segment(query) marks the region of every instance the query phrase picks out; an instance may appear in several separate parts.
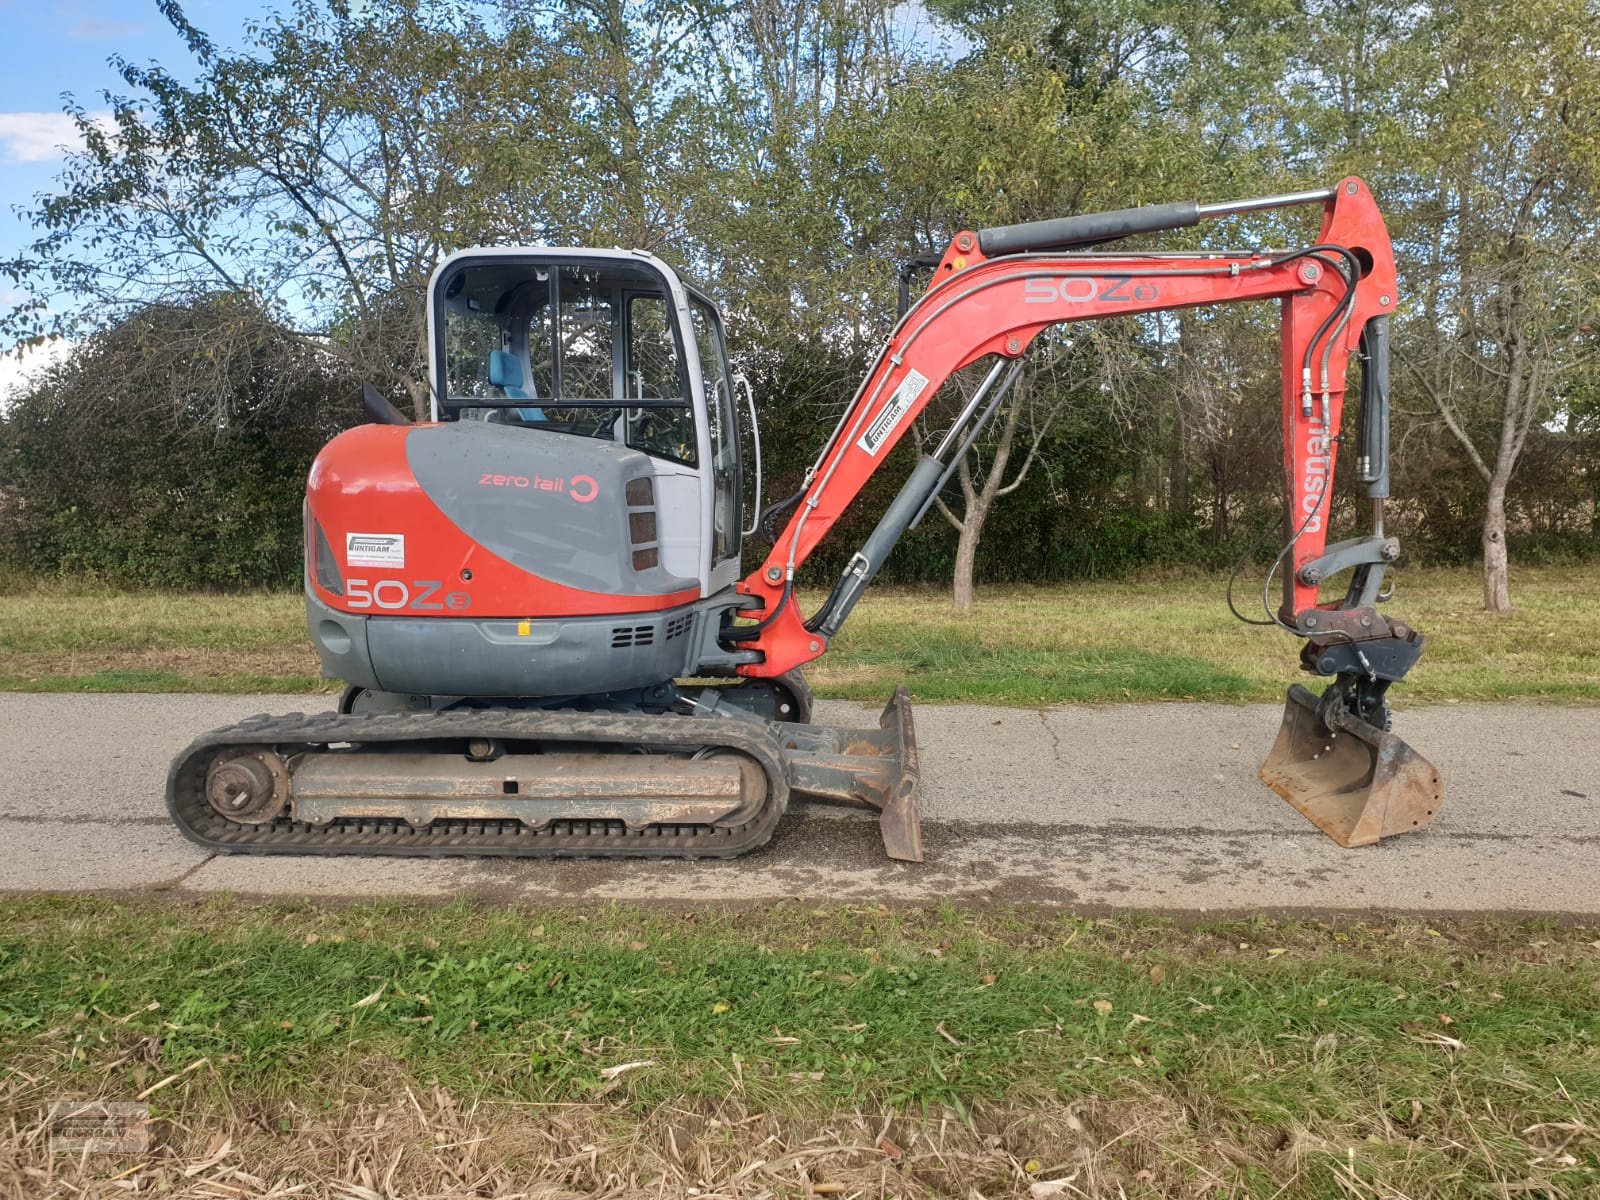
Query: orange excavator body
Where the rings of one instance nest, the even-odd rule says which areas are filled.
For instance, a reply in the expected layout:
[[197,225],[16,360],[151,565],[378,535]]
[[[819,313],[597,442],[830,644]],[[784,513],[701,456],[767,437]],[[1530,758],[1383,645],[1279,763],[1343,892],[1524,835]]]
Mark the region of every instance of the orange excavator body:
[[[907,694],[898,690],[875,729],[815,726],[799,669],[824,652],[902,534],[919,520],[1004,401],[1036,337],[1059,324],[1256,300],[1280,303],[1285,514],[1281,601],[1263,620],[1300,639],[1302,667],[1331,681],[1321,696],[1291,687],[1280,734],[1260,778],[1337,841],[1351,847],[1427,826],[1443,801],[1438,772],[1389,730],[1388,689],[1418,661],[1426,639],[1378,608],[1398,544],[1382,527],[1389,486],[1389,321],[1399,297],[1391,246],[1378,206],[1359,178],[1329,188],[1242,202],[1166,205],[958,233],[935,263],[927,292],[906,308],[796,495],[766,514],[789,517],[762,564],[740,580],[742,475],[736,388],[715,306],[646,253],[537,247],[464,251],[444,262],[429,287],[434,422],[414,425],[369,393],[370,424],[336,437],[314,464],[306,496],[307,600],[310,629],[326,674],[349,683],[340,714],[214,731],[178,758],[169,780],[169,808],[188,836],[214,850],[247,852],[688,856],[739,854],[769,839],[792,794],[875,809],[892,857],[921,859],[917,753]],[[989,373],[937,446],[920,460],[818,611],[801,612],[795,576],[953,373],[988,359]],[[1321,205],[1319,237],[1302,249],[1168,253],[1097,249],[1129,235],[1190,226],[1206,218],[1293,205]],[[1365,533],[1329,543],[1332,489],[1351,359],[1361,363],[1355,475],[1371,516]]]

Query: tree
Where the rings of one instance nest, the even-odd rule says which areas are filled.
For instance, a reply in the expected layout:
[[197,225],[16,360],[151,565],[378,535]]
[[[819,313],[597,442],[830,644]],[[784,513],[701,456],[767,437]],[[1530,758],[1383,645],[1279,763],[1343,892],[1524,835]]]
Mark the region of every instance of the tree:
[[339,373],[339,360],[278,325],[251,297],[223,292],[189,304],[149,306],[79,344],[72,355],[12,401],[0,426],[0,554],[17,566],[38,575],[87,574],[120,584],[169,587],[292,586],[299,577],[301,556],[300,498],[310,460],[325,441],[354,418],[355,381]]
[[1549,0],[1542,4],[1506,7],[1467,1],[1440,11],[1418,31],[1437,51],[1439,71],[1435,87],[1419,98],[1418,165],[1438,188],[1432,207],[1434,237],[1419,250],[1423,274],[1421,312],[1436,335],[1428,357],[1417,356],[1412,376],[1428,395],[1484,482],[1482,539],[1484,607],[1496,612],[1510,610],[1507,494],[1532,430],[1556,411],[1574,380],[1594,360],[1591,341],[1580,328],[1600,307],[1600,282],[1592,268],[1600,242],[1594,221],[1600,205],[1600,45],[1591,4]]
[[[1064,406],[1061,362],[1071,354],[1063,339],[1048,334],[1036,340],[1029,368],[1017,379],[988,437],[980,439],[961,460],[955,473],[963,503],[959,517],[943,497],[936,497],[937,509],[958,535],[952,585],[952,606],[960,612],[972,608],[976,556],[988,518],[998,500],[1019,490],[1038,461],[1051,427]],[[976,377],[956,381],[958,392],[973,389]],[[1013,458],[1020,450],[1022,462],[1013,468]]]
[[223,52],[169,0],[161,9],[189,45],[198,77],[190,84],[161,66],[118,65],[129,93],[105,97],[113,113],[109,130],[75,109],[85,149],[69,158],[58,192],[33,214],[44,236],[7,270],[37,292],[66,292],[77,305],[57,316],[36,304],[12,313],[0,333],[21,337],[105,327],[144,305],[223,291],[253,294],[278,322],[314,338],[356,373],[407,397],[417,416],[427,415],[423,286],[447,251],[482,242],[593,241],[655,245],[682,224],[655,218],[684,211],[684,182],[708,180],[697,149],[706,139],[686,135],[701,101],[675,77],[661,28],[683,10],[669,0],[644,8],[578,0],[531,20],[513,11],[495,21],[474,0],[380,0],[357,7],[306,0],[249,28],[244,52]]
[[[977,0],[942,0],[935,10],[958,23],[976,45],[972,54],[955,68],[911,69],[872,136],[885,189],[902,209],[897,231],[917,250],[940,249],[957,230],[1193,197],[1250,193],[1282,167],[1277,136],[1290,123],[1273,93],[1289,42],[1282,35],[1294,12],[1274,2],[1193,4],[1161,0],[1013,5]],[[1126,415],[1138,410],[1180,425],[1176,459],[1183,464],[1182,414],[1171,386],[1154,385],[1141,367],[1160,357],[1161,320],[1099,323],[1064,356],[1065,341],[1042,337],[1036,344],[1049,361],[1046,377],[1033,380],[995,422],[979,475],[966,463],[958,470],[962,511],[940,504],[958,534],[953,595],[957,608],[970,605],[976,551],[996,502],[1017,489],[1037,462],[1063,409],[1083,402],[1083,384],[1061,375],[1083,377],[1092,370]],[[1142,431],[1150,422],[1128,419],[1123,427]]]
[[[1453,554],[1480,545],[1490,606],[1507,604],[1505,536],[1565,537],[1593,518],[1595,390],[1584,369],[1596,352],[1596,0],[1542,0],[1505,9],[1465,0],[929,0],[972,49],[954,64],[905,44],[892,0],[560,0],[536,9],[490,0],[302,0],[248,28],[242,50],[220,49],[169,0],[162,9],[189,45],[191,62],[168,69],[124,63],[108,126],[75,107],[85,144],[36,213],[38,242],[14,264],[30,299],[0,321],[0,340],[61,333],[87,338],[150,312],[248,308],[340,380],[369,379],[425,414],[423,288],[439,258],[464,245],[538,242],[641,246],[666,256],[725,303],[735,358],[759,382],[773,495],[791,491],[893,322],[895,263],[969,228],[1184,198],[1207,200],[1318,186],[1350,168],[1369,177],[1390,216],[1403,272],[1396,336],[1396,495],[1390,526],[1412,546]],[[1276,487],[1275,330],[1265,307],[1102,322],[1038,340],[1053,369],[1032,371],[943,498],[948,520],[922,526],[892,567],[939,579],[953,568],[959,603],[979,578],[1125,568],[1170,553],[1215,562]],[[243,391],[227,364],[258,354],[259,321],[212,321],[202,360],[175,334],[169,348],[168,416],[213,431],[296,390],[282,373],[264,372]],[[1162,246],[1305,244],[1315,227],[1314,211],[1259,213],[1162,236]],[[1002,561],[983,545],[997,510],[1006,544],[1038,547],[1030,564]],[[875,491],[832,542],[871,520]],[[872,485],[892,492],[902,455]],[[811,565],[835,566],[828,544]]]
[[1595,354],[1587,329],[1600,305],[1600,279],[1592,269],[1600,244],[1595,218],[1600,209],[1600,64],[1595,5],[1587,0],[1547,0],[1510,6],[1479,0],[1454,0],[1417,11],[1400,5],[1331,5],[1360,54],[1339,92],[1349,129],[1366,131],[1350,148],[1355,163],[1369,163],[1390,215],[1404,286],[1416,297],[1403,306],[1396,333],[1405,382],[1420,390],[1480,479],[1483,607],[1499,613],[1511,609],[1508,545],[1510,492],[1531,435],[1565,408]]

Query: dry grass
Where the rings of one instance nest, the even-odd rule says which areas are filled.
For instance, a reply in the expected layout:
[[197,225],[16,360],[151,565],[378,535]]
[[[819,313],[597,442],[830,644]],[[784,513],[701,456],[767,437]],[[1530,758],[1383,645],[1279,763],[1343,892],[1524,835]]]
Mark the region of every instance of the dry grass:
[[[1574,1120],[1516,1130],[1491,1109],[1475,1112],[1448,1096],[1409,1098],[1393,1116],[1374,1098],[1368,1121],[1333,1121],[1309,1111],[1303,1122],[1264,1125],[1239,1139],[1211,1126],[1203,1102],[1187,1106],[1156,1090],[1136,1100],[1081,1099],[1023,1108],[991,1104],[924,1114],[856,1110],[806,1118],[750,1111],[735,1098],[715,1104],[668,1103],[642,1114],[609,1102],[535,1103],[464,1099],[441,1087],[399,1082],[389,1092],[354,1086],[316,1106],[230,1091],[204,1065],[175,1092],[155,1098],[149,1151],[125,1155],[52,1153],[41,1112],[61,1091],[42,1096],[39,1083],[13,1077],[0,1098],[0,1183],[4,1200],[40,1200],[154,1194],[176,1200],[299,1197],[339,1200],[496,1198],[550,1200],[699,1196],[701,1200],[914,1195],[969,1200],[1016,1196],[1110,1199],[1246,1196],[1402,1200],[1511,1195],[1577,1200],[1592,1194],[1555,1181],[1595,1150],[1600,1131]],[[1439,1171],[1434,1134],[1420,1141],[1415,1126],[1425,1104],[1456,1157],[1449,1171]],[[1426,1151],[1407,1169],[1410,1147]]]
[[[1014,1196],[1131,1200],[1142,1197],[1347,1197],[1351,1200],[1431,1200],[1435,1197],[1515,1196],[1578,1200],[1589,1193],[1570,1190],[1549,1177],[1593,1148],[1598,1131],[1576,1121],[1518,1131],[1502,1129],[1492,1113],[1452,1112],[1459,1168],[1440,1175],[1432,1166],[1404,1170],[1409,1122],[1384,1117],[1368,1128],[1334,1124],[1308,1113],[1306,1123],[1264,1127],[1242,1141],[1206,1133],[1204,1115],[1156,1093],[1137,1101],[1082,1100],[1023,1109],[995,1105],[918,1115],[854,1111],[807,1118],[749,1111],[736,1100],[697,1107],[668,1103],[642,1115],[603,1102],[538,1104],[465,1100],[438,1086],[407,1085],[385,1095],[355,1089],[318,1107],[241,1095],[202,1079],[188,1095],[154,1106],[151,1149],[137,1156],[52,1154],[32,1088],[15,1085],[0,1095],[0,1113],[12,1113],[11,1126],[0,1131],[0,1198],[40,1200],[155,1194],[175,1200],[300,1197],[339,1200],[499,1198],[503,1200],[616,1200],[694,1196],[707,1200],[766,1200],[773,1197],[942,1197],[969,1200]],[[1507,1135],[1516,1139],[1533,1172],[1509,1178],[1497,1169]],[[1400,1159],[1398,1168],[1373,1171],[1375,1147]],[[1450,1108],[1447,1096],[1426,1100]]]
[[[150,1153],[117,1157],[51,1154],[42,1123],[15,1125],[0,1144],[0,1196],[78,1198],[127,1192],[197,1200],[224,1197],[437,1198],[490,1197],[550,1200],[685,1196],[741,1198],[912,1194],[967,1199],[1027,1194],[1031,1186],[1063,1197],[1156,1194],[1156,1169],[1129,1165],[1170,1155],[1184,1116],[1155,1102],[1138,1108],[1092,1102],[1024,1111],[996,1107],[908,1119],[898,1114],[852,1112],[808,1119],[749,1112],[736,1101],[699,1109],[669,1104],[638,1117],[600,1102],[538,1105],[465,1101],[442,1088],[406,1088],[389,1097],[346,1097],[335,1107],[311,1110],[291,1101],[265,1105],[211,1089],[217,1109],[185,1102],[156,1120]],[[1204,1150],[1187,1145],[1212,1163],[1189,1163],[1217,1186],[1239,1177],[1220,1145]],[[0,1108],[24,1111],[24,1097],[0,1097]]]

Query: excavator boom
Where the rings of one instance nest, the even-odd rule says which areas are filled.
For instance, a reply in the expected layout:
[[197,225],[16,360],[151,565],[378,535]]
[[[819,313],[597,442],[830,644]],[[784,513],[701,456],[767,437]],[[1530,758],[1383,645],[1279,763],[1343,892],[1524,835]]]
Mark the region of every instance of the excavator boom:
[[[1261,778],[1343,845],[1363,844],[1371,827],[1397,833],[1423,827],[1438,811],[1443,791],[1433,767],[1387,730],[1387,688],[1415,663],[1425,643],[1421,635],[1376,610],[1385,570],[1400,551],[1382,525],[1389,488],[1389,321],[1398,297],[1393,251],[1381,214],[1364,182],[1352,176],[1329,189],[1223,204],[1172,204],[958,234],[941,257],[928,290],[902,317],[807,477],[806,487],[766,560],[740,587],[759,602],[749,642],[762,658],[740,671],[755,677],[788,672],[820,656],[901,535],[921,518],[967,448],[1000,403],[1032,341],[1055,324],[1245,301],[1281,302],[1282,445],[1286,492],[1281,605],[1269,620],[1304,640],[1305,668],[1333,679],[1326,704],[1297,687],[1286,698],[1285,733],[1263,767]],[[940,445],[922,459],[820,611],[807,618],[793,595],[795,574],[951,374],[992,355],[999,360]],[[1190,226],[1210,216],[1301,204],[1321,204],[1324,216],[1316,242],[1298,250],[1211,254],[1134,253],[1073,249],[1138,233]],[[1369,533],[1330,545],[1327,536],[1349,361],[1358,352],[1363,372],[1355,473],[1371,505]],[[1393,803],[1408,814],[1399,824],[1365,817],[1369,806]],[[1323,584],[1341,572],[1352,572],[1343,596],[1322,601]],[[1339,785],[1330,783],[1329,760],[1339,744]],[[1396,760],[1413,768],[1396,774]]]

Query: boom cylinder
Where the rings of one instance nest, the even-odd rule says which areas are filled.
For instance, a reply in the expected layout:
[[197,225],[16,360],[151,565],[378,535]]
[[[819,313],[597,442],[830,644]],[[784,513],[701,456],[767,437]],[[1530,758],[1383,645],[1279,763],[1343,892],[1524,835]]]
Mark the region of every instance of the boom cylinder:
[[815,631],[829,638],[835,635],[900,538],[944,477],[946,464],[931,455],[923,455],[865,543],[850,562],[814,625]]
[[980,250],[990,258],[1033,250],[1054,249],[1114,240],[1140,233],[1191,227],[1197,224],[1201,218],[1198,204],[1193,200],[1029,222],[980,230],[977,235]]
[[[834,636],[905,531],[916,527],[991,417],[996,412],[1023,369],[1024,359],[1018,358],[1009,362],[1004,359],[997,361],[931,455],[923,455],[863,547],[852,559],[811,627],[828,638]],[[957,438],[962,439],[958,449],[949,453]]]

